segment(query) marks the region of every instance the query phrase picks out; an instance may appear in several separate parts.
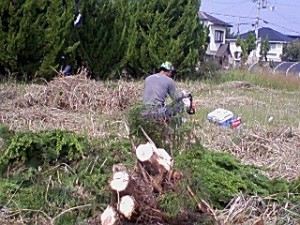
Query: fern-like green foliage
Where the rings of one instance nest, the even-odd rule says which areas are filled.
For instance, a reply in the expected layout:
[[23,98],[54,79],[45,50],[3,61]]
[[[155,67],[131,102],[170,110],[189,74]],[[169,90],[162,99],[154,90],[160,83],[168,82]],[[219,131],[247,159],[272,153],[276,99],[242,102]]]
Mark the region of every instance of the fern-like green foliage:
[[[88,142],[85,137],[81,137],[73,133],[64,131],[57,130],[51,131],[46,131],[38,133],[26,132],[27,133],[18,132],[14,132],[7,130],[4,133],[5,129],[4,127],[0,133],[6,141],[6,147],[1,150],[0,163],[1,167],[1,172],[5,171],[9,165],[13,165],[20,162],[23,162],[32,166],[37,166],[50,163],[56,161],[60,161],[67,162],[75,160],[83,156],[85,150],[88,146]],[[7,137],[9,133],[13,134],[9,137]]]
[[142,112],[146,110],[146,109],[145,105],[139,104],[137,104],[131,108],[129,114],[128,119],[130,130],[130,132],[131,136],[135,137],[137,144],[146,143],[147,139],[142,131],[142,128],[146,133],[157,146],[162,146],[162,141],[163,143],[166,139],[166,135],[168,134],[168,130],[166,124],[162,121],[148,118],[150,119],[143,118],[142,113]]
[[[6,161],[6,168],[0,168],[8,172],[4,174],[0,174],[0,205],[12,210],[23,209],[32,209],[32,211],[20,211],[23,218],[28,218],[28,224],[42,224],[49,219],[39,213],[41,210],[52,218],[60,214],[63,209],[67,209],[81,205],[87,205],[79,210],[71,210],[67,213],[61,215],[55,220],[55,224],[59,225],[72,224],[80,224],[88,218],[99,215],[111,200],[111,191],[109,190],[108,181],[111,177],[112,173],[112,166],[117,163],[122,163],[129,168],[133,168],[135,160],[131,152],[131,144],[128,139],[120,140],[109,137],[101,139],[88,139],[72,133],[64,131],[47,131],[36,133],[29,132],[25,133],[14,132],[5,127],[0,130],[1,139],[5,140],[7,145],[13,154],[8,154],[7,147],[0,151],[5,154],[1,157],[2,162]],[[34,165],[33,158],[29,158],[29,152],[32,157],[39,159],[38,163]],[[25,163],[21,160],[22,156],[25,160]],[[22,141],[17,144],[17,140]],[[85,157],[80,156],[85,153]]]
[[161,118],[159,119],[143,117],[141,112],[147,111],[145,105],[140,104],[136,104],[131,108],[128,116],[128,120],[130,129],[130,133],[135,139],[138,144],[142,143],[146,143],[148,140],[142,130],[144,130],[146,134],[158,147],[168,149],[172,148],[174,152],[185,147],[187,137],[188,137],[191,132],[191,127],[189,123],[183,123],[182,119],[185,113],[185,112],[179,114],[170,118],[168,122]]
[[188,182],[197,194],[199,198],[203,198],[211,202],[214,206],[222,208],[226,206],[233,197],[240,192],[246,195],[251,195],[268,196],[274,194],[278,194],[277,199],[281,200],[285,198],[288,192],[292,192],[295,188],[295,184],[291,184],[284,180],[277,179],[271,180],[261,174],[260,170],[251,166],[245,166],[228,153],[217,153],[206,150],[199,145],[185,151],[176,157],[175,161],[178,168],[182,170],[187,176],[191,178]]
[[[0,182],[0,205],[12,211],[20,212],[16,216],[17,221],[21,216],[30,224],[43,224],[48,218],[42,212],[53,218],[59,215],[55,221],[56,225],[75,224],[85,224],[87,220],[98,216],[110,202],[116,201],[109,190],[108,182],[112,174],[112,166],[120,162],[128,168],[134,168],[135,160],[129,138],[121,139],[111,136],[95,140],[77,135],[71,132],[55,130],[51,131],[43,131],[38,133],[13,131],[6,127],[0,127],[0,137],[3,142],[0,152],[1,177]],[[270,180],[260,174],[258,169],[248,166],[244,166],[229,154],[209,152],[198,143],[189,148],[185,148],[180,154],[175,153],[175,165],[184,175],[179,184],[157,198],[162,211],[175,218],[182,211],[187,210],[193,213],[197,208],[197,201],[192,201],[187,189],[188,184],[196,195],[198,199],[202,198],[211,203],[213,207],[224,207],[233,196],[241,191],[245,194],[273,195],[273,200],[290,202],[288,201],[300,202],[300,179],[291,183],[281,180]],[[194,224],[214,224],[209,218],[204,218]],[[299,211],[299,207],[295,206],[294,212]],[[77,206],[83,206],[75,210],[70,210]],[[60,214],[67,209],[71,209],[66,213]],[[19,209],[32,209],[29,211]]]

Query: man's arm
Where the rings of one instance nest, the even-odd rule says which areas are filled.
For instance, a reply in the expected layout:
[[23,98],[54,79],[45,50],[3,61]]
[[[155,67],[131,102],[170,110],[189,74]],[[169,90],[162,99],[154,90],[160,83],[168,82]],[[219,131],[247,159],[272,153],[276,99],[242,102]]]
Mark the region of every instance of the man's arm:
[[173,101],[175,102],[176,100],[177,102],[181,100],[185,97],[186,97],[186,93],[184,92],[178,92],[176,89],[175,83],[173,82],[172,82],[169,87],[168,93],[172,100]]

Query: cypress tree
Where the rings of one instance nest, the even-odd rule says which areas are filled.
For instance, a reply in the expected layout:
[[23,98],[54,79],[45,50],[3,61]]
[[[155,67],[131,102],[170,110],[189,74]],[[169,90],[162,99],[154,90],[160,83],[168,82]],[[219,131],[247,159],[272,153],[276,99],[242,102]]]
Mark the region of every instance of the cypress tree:
[[130,14],[132,13],[130,1],[124,0],[118,0],[114,1],[106,0],[101,1],[90,0],[82,2],[81,6],[83,10],[83,17],[84,17],[82,26],[77,31],[77,37],[81,44],[78,50],[78,54],[81,59],[86,61],[90,68],[95,78],[104,79],[112,78],[120,68],[124,67],[123,62],[124,52],[126,51],[129,40],[128,35],[130,31]]
[[76,32],[81,43],[78,53],[81,58],[86,60],[92,71],[95,77],[102,79],[112,78],[119,70],[125,67],[136,77],[153,72],[164,60],[169,60],[175,63],[178,68],[193,68],[197,62],[200,54],[204,51],[203,47],[206,40],[206,31],[201,25],[198,17],[199,1],[195,0],[155,0],[151,1],[131,0],[117,0],[113,1],[107,0],[99,1],[97,5],[94,0],[90,0],[82,3],[84,21],[83,26]]
[[[74,15],[73,14],[74,7],[73,0],[54,0],[50,1],[46,0],[21,0],[19,1],[1,1],[0,6],[1,23],[0,24],[0,33],[2,48],[0,51],[0,67],[11,73],[17,73],[23,76],[33,77],[35,75],[42,76],[46,78],[53,76],[54,72],[51,68],[58,69],[58,64],[59,54],[63,54],[64,51],[75,51],[71,48],[77,45],[69,42],[70,31]],[[66,7],[62,2],[66,2],[71,7]]]
[[[19,72],[23,74],[38,75],[48,79],[57,74],[53,71],[59,69],[61,56],[65,56],[75,67],[83,61],[90,69],[94,77],[101,79],[111,78],[123,68],[128,68],[131,72],[136,77],[152,72],[165,60],[172,61],[179,69],[188,68],[193,68],[199,58],[206,40],[205,30],[200,24],[198,16],[199,0],[154,0],[150,1],[140,0],[92,0],[80,1],[80,5],[74,4],[74,0],[42,0],[38,1],[32,0],[21,0],[19,1],[0,1],[0,8],[0,42],[3,47],[0,51],[0,67],[5,68],[11,72]],[[74,28],[74,13],[78,15],[79,9],[82,16],[82,22]]]
[[53,0],[51,1],[47,1],[48,3],[46,10],[47,10],[43,16],[45,25],[44,26],[44,39],[42,43],[43,46],[42,51],[43,57],[41,55],[42,61],[38,69],[38,73],[43,76],[49,74],[52,78],[54,70],[58,70],[65,65],[63,63],[61,59],[64,56],[68,61],[64,63],[73,63],[72,66],[75,67],[74,61],[75,59],[75,52],[76,48],[79,44],[79,42],[73,42],[72,36],[74,32],[73,20],[75,19],[74,10],[75,5],[73,0]]
[[179,69],[187,68],[191,69],[195,66],[200,55],[204,50],[202,46],[204,46],[206,39],[206,32],[200,23],[198,16],[199,1],[195,0],[154,0],[150,2],[142,1],[137,1],[137,28],[139,32],[138,40],[134,46],[129,46],[138,50],[132,57],[128,57],[128,63],[133,63],[136,68],[141,68],[143,71],[152,72],[164,61],[168,60],[173,62]]

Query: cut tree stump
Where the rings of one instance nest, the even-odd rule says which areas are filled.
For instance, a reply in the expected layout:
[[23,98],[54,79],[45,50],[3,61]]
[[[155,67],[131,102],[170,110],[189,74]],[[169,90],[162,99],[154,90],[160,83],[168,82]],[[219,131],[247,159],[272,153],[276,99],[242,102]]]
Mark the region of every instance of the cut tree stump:
[[101,225],[118,225],[119,223],[119,219],[117,211],[111,206],[107,206],[107,208],[105,209],[101,215]]
[[[145,144],[141,144],[137,147],[134,146],[134,152],[137,159],[135,168],[131,171],[121,164],[114,164],[112,170],[112,177],[109,184],[113,194],[115,195],[114,202],[109,205],[104,211],[101,216],[101,225],[139,224],[146,224],[153,225],[159,224],[166,225],[164,224],[183,225],[181,224],[191,225],[198,220],[198,213],[182,213],[175,217],[171,217],[167,214],[161,211],[157,199],[158,196],[165,193],[169,190],[176,190],[176,185],[183,176],[180,171],[173,171],[173,159],[168,153],[168,152],[161,148],[157,148],[153,142],[149,141]],[[168,174],[172,179],[167,179]]]
[[110,180],[110,185],[111,189],[119,193],[120,192],[124,191],[128,188],[130,181],[130,175],[128,171],[124,166],[120,165],[114,165],[113,168],[113,177],[111,181]]
[[131,219],[133,214],[135,213],[135,209],[139,208],[138,207],[137,204],[135,200],[132,196],[128,195],[126,195],[122,197],[118,205],[118,209],[121,214],[127,219],[129,220]]
[[[149,142],[145,144],[140,144],[136,149],[136,155],[138,160],[144,165],[145,165],[147,170],[149,169],[150,174],[154,173],[154,175],[159,174],[164,174],[169,171],[170,171],[173,165],[173,160],[172,158],[164,149],[158,148],[154,145]],[[148,167],[150,166],[151,168]]]

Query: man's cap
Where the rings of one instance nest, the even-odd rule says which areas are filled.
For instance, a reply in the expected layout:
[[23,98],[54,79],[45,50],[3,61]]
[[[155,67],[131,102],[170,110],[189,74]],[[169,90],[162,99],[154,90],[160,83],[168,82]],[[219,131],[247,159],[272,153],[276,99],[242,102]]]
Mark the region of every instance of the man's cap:
[[161,68],[165,68],[163,69],[170,71],[171,70],[175,70],[175,69],[171,62],[168,61],[164,62],[161,66]]

